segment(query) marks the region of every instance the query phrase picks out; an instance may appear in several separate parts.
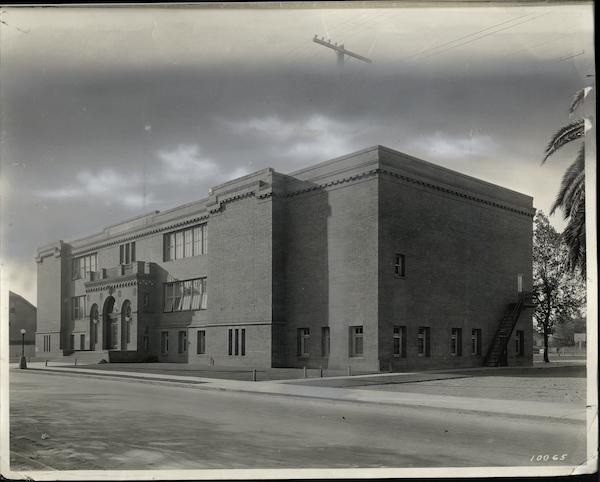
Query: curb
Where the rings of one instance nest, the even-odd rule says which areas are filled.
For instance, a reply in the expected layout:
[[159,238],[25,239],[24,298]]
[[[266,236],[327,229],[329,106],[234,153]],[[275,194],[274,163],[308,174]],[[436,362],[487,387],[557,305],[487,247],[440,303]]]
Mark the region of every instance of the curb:
[[[440,411],[450,411],[467,414],[480,415],[491,415],[509,418],[542,420],[563,423],[585,423],[585,409],[583,419],[571,416],[534,415],[510,413],[491,410],[478,410],[455,407],[443,407],[419,403],[412,403],[407,401],[369,400],[338,398],[332,396],[309,393],[288,393],[252,390],[241,387],[228,387],[211,385],[211,381],[192,381],[174,380],[166,378],[150,378],[141,376],[104,373],[98,373],[80,372],[72,369],[30,368],[26,370],[40,373],[45,372],[49,375],[63,375],[89,378],[90,377],[110,379],[123,382],[129,381],[154,385],[171,386],[201,390],[244,393],[258,395],[300,398],[307,398],[317,400],[327,400],[345,403],[355,403],[381,405],[392,407],[400,407],[417,408]],[[336,387],[335,390],[345,390],[347,389]],[[507,403],[512,402],[507,399]]]

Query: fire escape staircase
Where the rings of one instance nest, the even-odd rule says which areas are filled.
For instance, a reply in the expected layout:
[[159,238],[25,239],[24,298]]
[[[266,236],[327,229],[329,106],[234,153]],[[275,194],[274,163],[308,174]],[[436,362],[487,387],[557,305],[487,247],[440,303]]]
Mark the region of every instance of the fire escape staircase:
[[499,325],[484,362],[484,366],[493,367],[504,365],[507,363],[507,348],[509,340],[523,310],[535,306],[532,293],[524,292],[519,294],[518,302],[509,304]]

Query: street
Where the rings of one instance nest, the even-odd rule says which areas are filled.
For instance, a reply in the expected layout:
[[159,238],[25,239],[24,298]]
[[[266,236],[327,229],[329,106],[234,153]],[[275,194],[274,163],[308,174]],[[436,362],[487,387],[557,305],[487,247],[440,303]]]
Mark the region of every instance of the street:
[[[86,378],[29,371],[10,370],[11,466],[13,470],[266,468],[494,466],[550,464],[576,465],[585,461],[585,427],[583,422],[467,413],[427,408],[401,407],[177,387],[111,379]],[[531,458],[539,454],[567,454],[563,461],[531,462]]]

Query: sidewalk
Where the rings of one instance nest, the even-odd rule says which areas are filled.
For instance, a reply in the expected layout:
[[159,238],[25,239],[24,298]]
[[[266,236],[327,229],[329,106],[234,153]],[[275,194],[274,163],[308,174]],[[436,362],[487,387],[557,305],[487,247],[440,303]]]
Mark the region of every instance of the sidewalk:
[[467,412],[487,413],[515,417],[528,417],[560,419],[567,421],[585,421],[586,409],[573,404],[474,398],[442,395],[374,391],[351,388],[328,387],[266,381],[259,382],[232,380],[166,374],[158,374],[113,370],[101,370],[60,366],[45,367],[43,363],[32,362],[27,370],[44,371],[49,374],[65,374],[88,377],[93,376],[121,380],[129,380],[144,383],[170,384],[198,389],[221,390],[259,394],[333,400],[344,402],[357,402],[412,407],[420,407]]

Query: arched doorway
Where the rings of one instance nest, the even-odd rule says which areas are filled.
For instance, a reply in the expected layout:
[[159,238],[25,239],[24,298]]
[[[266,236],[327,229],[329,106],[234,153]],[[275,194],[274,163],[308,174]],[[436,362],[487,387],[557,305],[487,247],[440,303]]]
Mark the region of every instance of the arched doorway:
[[115,301],[114,297],[109,296],[104,303],[103,312],[103,323],[104,349],[114,349],[117,347],[118,339],[118,331],[117,320],[113,313]]
[[90,350],[94,351],[98,349],[98,325],[100,321],[99,318],[99,314],[98,305],[94,303],[91,308],[90,313]]
[[122,331],[121,338],[121,346],[123,350],[126,350],[128,345],[131,340],[131,304],[129,300],[125,300],[122,305],[121,314],[121,327]]

